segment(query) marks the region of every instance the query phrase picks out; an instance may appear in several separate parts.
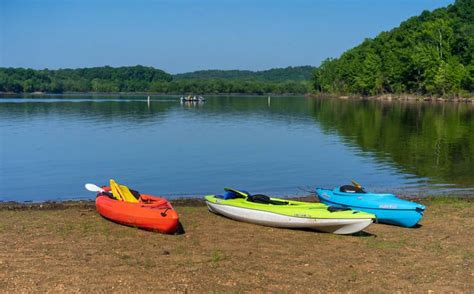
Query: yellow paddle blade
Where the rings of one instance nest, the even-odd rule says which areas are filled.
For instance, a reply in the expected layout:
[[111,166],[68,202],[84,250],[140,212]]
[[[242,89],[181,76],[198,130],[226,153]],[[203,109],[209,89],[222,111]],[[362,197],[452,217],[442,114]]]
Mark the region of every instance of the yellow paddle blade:
[[120,188],[116,182],[112,179],[110,179],[110,187],[112,191],[112,194],[114,198],[120,201],[124,201],[124,197],[123,199],[120,189]]
[[361,189],[362,187],[359,183],[354,180],[351,180],[352,184],[358,189]]
[[139,202],[133,195],[127,186],[117,184],[112,178],[110,181],[110,188],[111,186],[113,196],[118,200],[128,202],[134,203],[138,203]]
[[128,187],[123,185],[119,185],[121,191],[123,196],[124,196],[126,202],[137,203],[139,202],[134,196],[131,192]]

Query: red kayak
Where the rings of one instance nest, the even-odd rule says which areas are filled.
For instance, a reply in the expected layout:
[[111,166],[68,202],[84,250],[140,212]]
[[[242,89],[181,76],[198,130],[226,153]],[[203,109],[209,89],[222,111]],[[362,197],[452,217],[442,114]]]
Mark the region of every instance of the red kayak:
[[179,221],[178,215],[170,203],[166,199],[150,195],[140,194],[134,191],[132,191],[137,199],[135,203],[117,200],[110,192],[111,187],[101,187],[105,192],[98,194],[96,200],[96,209],[101,216],[115,222],[129,226],[165,233],[173,233],[177,230]]

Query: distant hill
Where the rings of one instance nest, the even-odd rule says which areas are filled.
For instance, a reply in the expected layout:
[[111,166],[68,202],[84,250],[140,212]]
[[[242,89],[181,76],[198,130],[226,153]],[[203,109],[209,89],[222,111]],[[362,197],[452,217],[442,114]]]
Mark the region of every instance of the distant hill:
[[420,15],[402,22],[400,26],[388,32],[383,32],[373,39],[366,39],[362,44],[345,52],[339,58],[326,60],[316,69],[313,81],[313,86],[316,92],[374,95],[386,93],[412,93],[428,95],[455,96],[474,92],[474,0],[457,0],[454,4],[430,12],[426,10]]
[[307,81],[312,79],[313,73],[315,67],[309,66],[303,66],[291,67],[292,66],[284,68],[277,68],[261,71],[235,70],[205,70],[173,75],[174,80],[180,80],[193,79],[197,80],[208,79],[218,79],[254,81],[280,82],[287,81]]

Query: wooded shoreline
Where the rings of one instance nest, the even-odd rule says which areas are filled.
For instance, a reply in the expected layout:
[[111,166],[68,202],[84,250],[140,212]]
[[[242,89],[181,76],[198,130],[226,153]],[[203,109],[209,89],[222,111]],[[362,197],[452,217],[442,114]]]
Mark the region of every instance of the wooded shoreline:
[[442,102],[465,103],[474,103],[474,96],[470,97],[446,98],[428,95],[401,94],[387,94],[371,96],[363,96],[356,94],[342,95],[338,95],[316,94],[313,93],[305,95],[308,97],[317,98],[324,98],[343,99],[341,100],[350,99],[369,100],[392,101],[401,101],[424,102]]

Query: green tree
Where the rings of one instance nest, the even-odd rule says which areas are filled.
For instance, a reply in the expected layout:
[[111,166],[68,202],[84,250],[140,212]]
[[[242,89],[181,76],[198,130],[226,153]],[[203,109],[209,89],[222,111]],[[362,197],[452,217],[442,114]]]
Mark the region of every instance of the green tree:
[[442,61],[439,66],[434,80],[437,93],[443,96],[446,96],[446,94],[450,94],[457,95],[461,88],[461,83],[466,75],[466,71],[463,65],[458,62],[455,58],[449,58],[448,62]]

